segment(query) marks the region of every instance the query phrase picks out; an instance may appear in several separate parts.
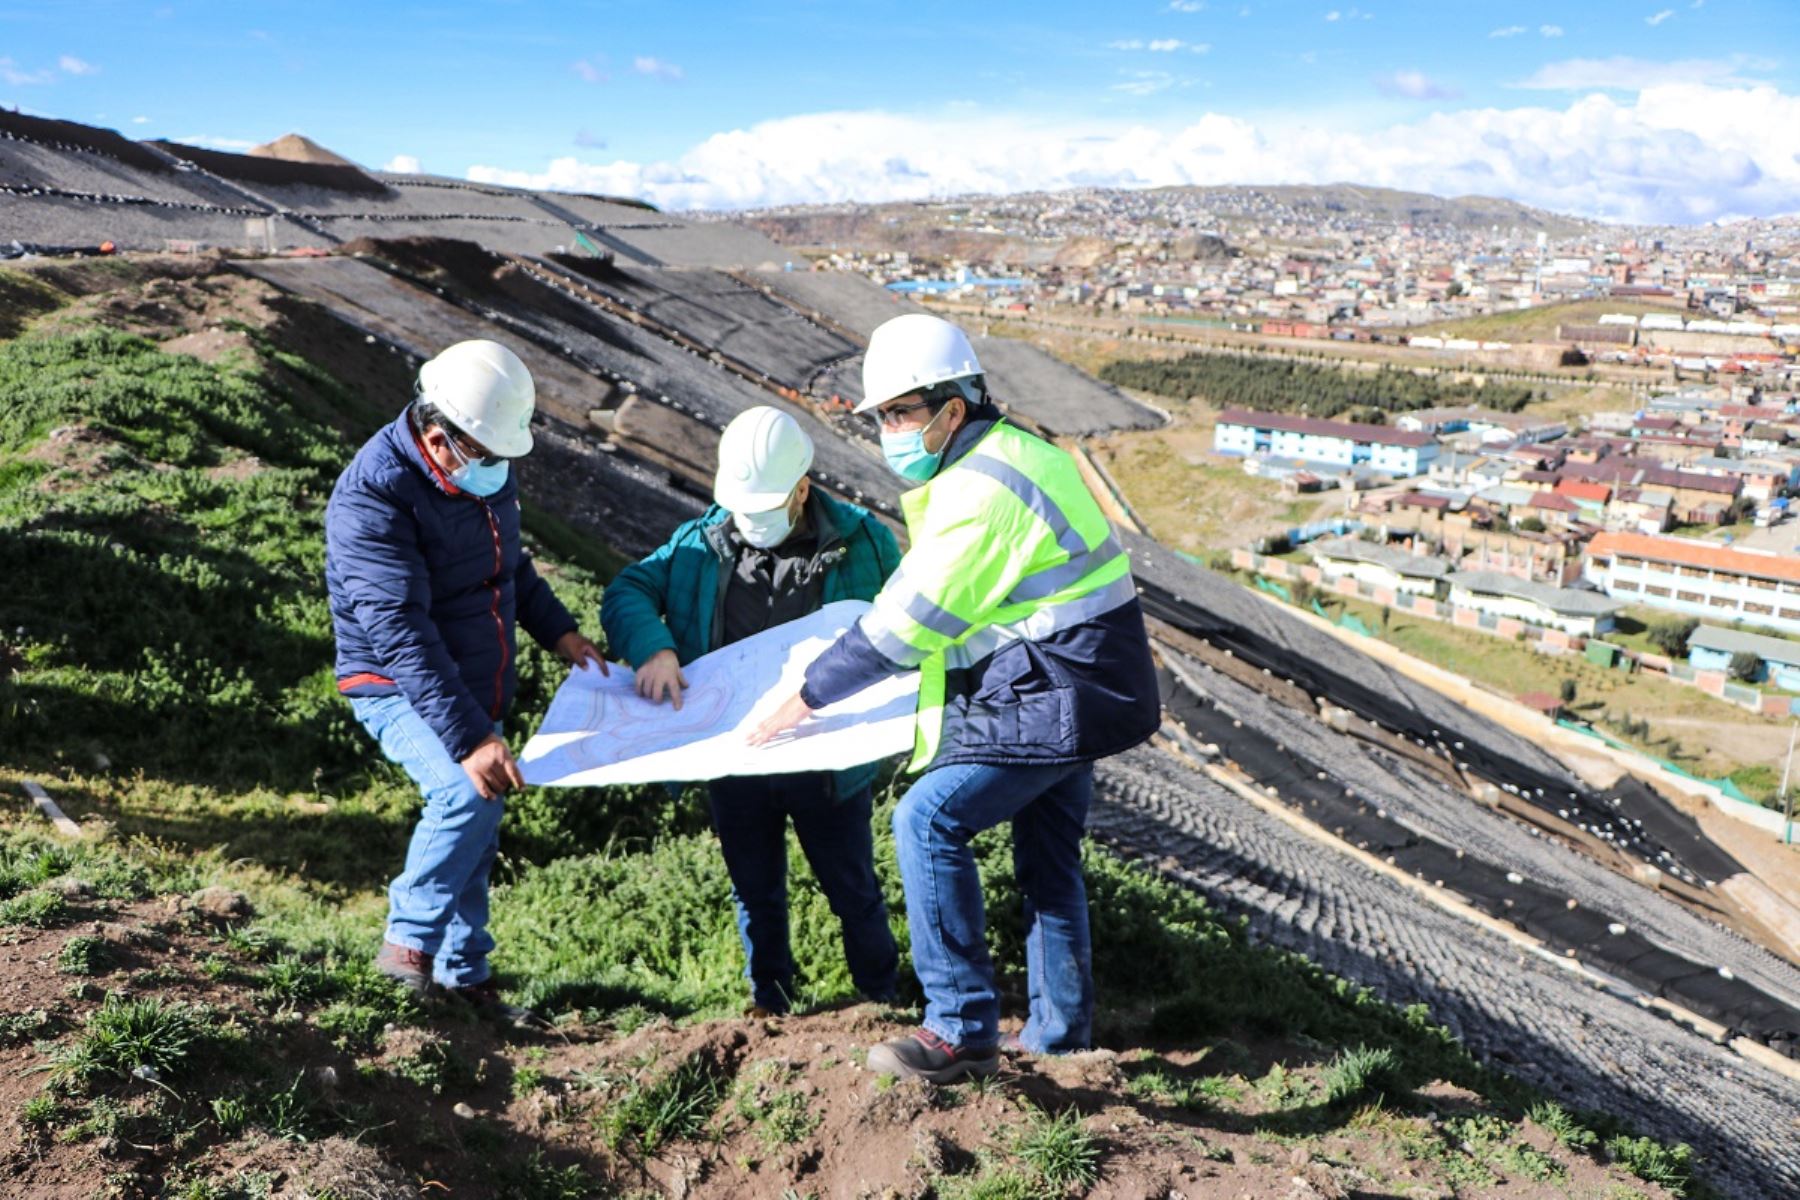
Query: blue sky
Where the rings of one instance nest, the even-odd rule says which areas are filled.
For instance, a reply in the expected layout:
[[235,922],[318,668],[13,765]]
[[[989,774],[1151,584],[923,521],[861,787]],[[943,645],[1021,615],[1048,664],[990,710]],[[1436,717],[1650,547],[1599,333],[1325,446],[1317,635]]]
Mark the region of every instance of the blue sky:
[[632,192],[674,207],[712,207],[1095,183],[1323,181],[1340,177],[1439,191],[1483,191],[1615,219],[1697,220],[1800,209],[1800,3],[1756,0],[1504,5],[1269,3],[1186,0],[1113,3],[540,3],[85,3],[80,0],[13,0],[0,14],[0,103],[125,131],[237,149],[294,129],[357,161],[507,182]]

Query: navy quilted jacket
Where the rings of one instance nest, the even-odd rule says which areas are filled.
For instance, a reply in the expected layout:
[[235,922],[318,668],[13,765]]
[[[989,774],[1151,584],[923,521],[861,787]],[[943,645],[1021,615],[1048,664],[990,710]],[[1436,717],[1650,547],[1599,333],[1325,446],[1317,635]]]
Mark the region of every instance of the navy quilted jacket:
[[337,646],[338,688],[346,696],[403,694],[457,760],[467,756],[505,714],[516,687],[516,621],[547,648],[578,624],[542,580],[520,543],[520,509],[515,475],[492,497],[481,498],[457,489],[426,455],[412,428],[408,411],[368,440],[336,481],[326,512],[326,578]]

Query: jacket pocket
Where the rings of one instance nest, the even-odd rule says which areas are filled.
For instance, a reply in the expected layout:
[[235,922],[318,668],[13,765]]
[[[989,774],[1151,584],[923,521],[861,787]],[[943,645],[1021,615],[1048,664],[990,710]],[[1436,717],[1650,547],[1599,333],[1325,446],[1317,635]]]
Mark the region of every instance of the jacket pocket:
[[985,743],[988,748],[1004,751],[1017,747],[1020,759],[1073,753],[1075,738],[1074,691],[1052,659],[1032,642],[1020,640],[997,651],[968,702],[969,737],[963,743]]

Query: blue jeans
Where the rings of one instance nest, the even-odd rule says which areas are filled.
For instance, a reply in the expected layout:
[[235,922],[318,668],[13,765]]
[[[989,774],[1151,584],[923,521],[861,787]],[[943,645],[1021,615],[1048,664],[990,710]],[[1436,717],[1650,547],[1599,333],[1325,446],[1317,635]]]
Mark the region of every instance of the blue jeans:
[[795,967],[791,956],[786,877],[787,855],[786,830],[790,817],[803,852],[841,928],[847,964],[859,992],[872,999],[892,999],[897,985],[898,952],[873,864],[870,790],[836,800],[829,773],[797,774],[722,778],[709,784],[713,822],[729,874],[753,1003],[774,1012],[787,1012],[793,990]]
[[914,968],[926,997],[925,1028],[954,1044],[981,1049],[998,1043],[999,999],[986,939],[982,887],[970,842],[977,834],[1010,818],[1016,878],[1024,900],[1029,1014],[1021,1039],[1028,1051],[1054,1053],[1082,1049],[1089,1045],[1094,997],[1087,901],[1081,866],[1081,845],[1092,794],[1092,764],[1068,765],[955,765],[929,770],[907,791],[893,814],[897,854],[903,880]]
[[402,872],[390,884],[386,941],[432,956],[435,981],[449,988],[482,983],[490,974],[487,959],[495,944],[487,932],[489,875],[496,855],[504,801],[483,799],[464,770],[403,696],[351,698],[354,715],[377,741],[386,758],[403,768],[419,787],[425,803],[413,832]]

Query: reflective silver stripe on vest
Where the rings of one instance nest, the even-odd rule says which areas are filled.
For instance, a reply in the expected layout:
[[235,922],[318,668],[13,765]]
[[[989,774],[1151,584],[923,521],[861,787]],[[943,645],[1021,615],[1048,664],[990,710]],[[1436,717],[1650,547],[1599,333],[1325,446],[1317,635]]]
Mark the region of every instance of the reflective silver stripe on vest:
[[1101,544],[1092,550],[1083,552],[1056,566],[1037,572],[1020,581],[1002,603],[1009,605],[1042,599],[1077,583],[1124,553],[1124,549],[1110,532]]
[[973,622],[961,618],[934,602],[911,584],[902,567],[896,569],[883,586],[882,593],[888,604],[902,612],[913,622],[950,640],[961,638],[972,628]]
[[959,469],[973,471],[996,481],[1023,503],[1051,529],[1059,546],[1072,557],[1086,552],[1088,548],[1085,539],[1073,526],[1053,499],[1023,472],[1003,461],[978,453],[971,453],[955,466]]
[[914,647],[888,628],[872,609],[860,618],[859,623],[864,633],[876,651],[889,661],[903,668],[917,667],[929,656],[927,652]]
[[1095,619],[1136,599],[1137,591],[1132,575],[1127,574],[1095,591],[1070,600],[1047,606],[1017,621],[989,626],[973,634],[967,641],[946,650],[946,667],[963,668],[976,664],[1009,642],[1018,639],[1041,640],[1061,631]]

